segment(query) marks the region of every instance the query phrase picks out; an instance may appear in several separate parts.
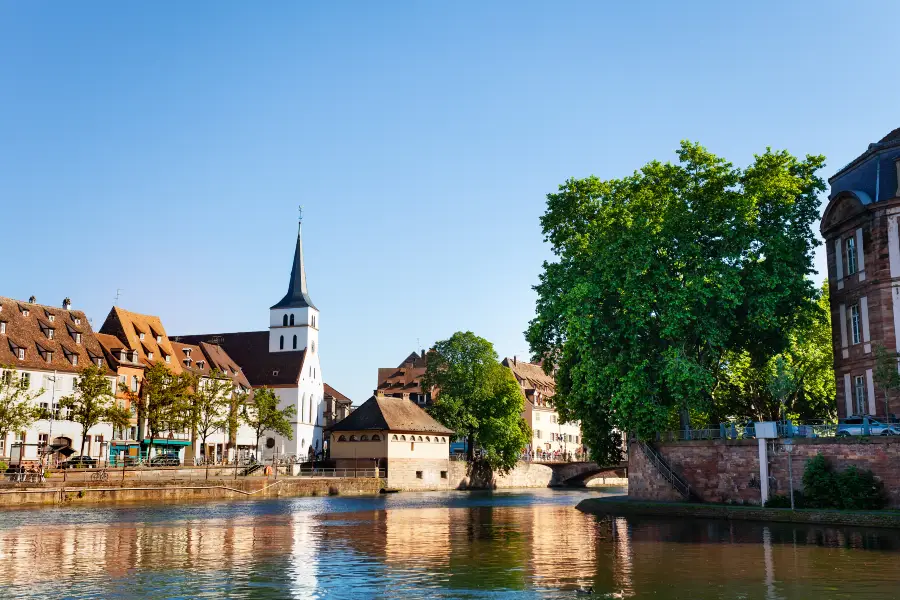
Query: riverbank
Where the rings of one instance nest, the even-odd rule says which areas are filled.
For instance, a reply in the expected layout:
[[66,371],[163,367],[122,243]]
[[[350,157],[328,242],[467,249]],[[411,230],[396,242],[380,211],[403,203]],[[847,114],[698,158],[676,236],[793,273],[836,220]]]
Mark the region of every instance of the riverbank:
[[105,504],[149,501],[177,502],[208,499],[255,498],[357,495],[377,495],[384,486],[384,480],[375,477],[341,478],[284,477],[277,480],[265,478],[217,479],[183,482],[176,481],[142,482],[138,484],[132,481],[100,483],[83,483],[79,485],[61,486],[55,483],[9,485],[0,490],[0,508],[46,505]]
[[792,523],[843,525],[866,527],[900,528],[900,511],[852,511],[801,509],[795,510],[752,506],[667,502],[656,502],[631,500],[626,496],[611,496],[613,497],[584,499],[575,508],[585,513],[603,516],[652,516],[670,518],[703,518],[748,521],[762,521]]

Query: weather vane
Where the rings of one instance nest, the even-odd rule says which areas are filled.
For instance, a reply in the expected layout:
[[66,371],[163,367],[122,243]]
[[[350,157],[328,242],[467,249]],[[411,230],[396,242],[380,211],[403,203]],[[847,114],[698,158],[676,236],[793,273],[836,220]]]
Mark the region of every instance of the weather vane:
[[299,216],[298,219],[300,223],[302,223],[302,219],[303,207],[301,204],[298,208],[299,212]]

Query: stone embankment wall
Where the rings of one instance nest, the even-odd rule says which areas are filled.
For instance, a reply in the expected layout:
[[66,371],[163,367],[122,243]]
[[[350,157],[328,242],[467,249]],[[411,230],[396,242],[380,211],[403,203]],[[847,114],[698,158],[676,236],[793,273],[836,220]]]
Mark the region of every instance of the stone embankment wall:
[[549,466],[522,462],[516,464],[514,468],[505,474],[492,473],[489,469],[475,467],[470,471],[466,462],[452,461],[450,475],[450,489],[500,489],[549,487],[553,479],[553,471]]
[[56,483],[34,484],[5,484],[0,487],[0,508],[14,506],[60,504],[81,504],[166,501],[175,502],[202,499],[246,499],[280,497],[332,495],[373,495],[379,493],[383,485],[383,480],[376,478],[281,478],[277,481],[271,478],[250,477],[238,479],[211,479],[207,481],[176,481],[144,482],[84,483],[77,486],[61,486]]
[[[669,464],[691,487],[693,492],[704,502],[732,502],[755,504],[760,503],[758,442],[754,440],[725,440],[664,443],[654,445]],[[818,454],[825,456],[837,470],[853,465],[870,470],[883,481],[892,507],[900,507],[900,439],[889,437],[843,438],[794,439],[792,453],[786,453],[776,439],[769,442],[768,454],[770,482],[769,486],[770,494],[789,494],[789,459],[793,472],[794,489],[802,491],[802,477],[806,461]],[[646,458],[638,446],[633,443],[629,450],[628,487],[630,497],[643,500],[673,501],[682,499]]]

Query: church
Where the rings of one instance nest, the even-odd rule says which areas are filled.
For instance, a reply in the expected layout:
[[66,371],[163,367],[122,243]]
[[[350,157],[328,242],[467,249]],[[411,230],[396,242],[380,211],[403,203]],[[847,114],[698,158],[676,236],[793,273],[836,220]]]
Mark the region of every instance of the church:
[[287,439],[270,432],[265,433],[261,442],[261,457],[270,457],[275,453],[307,456],[317,454],[323,451],[324,387],[318,352],[319,312],[308,293],[302,242],[302,224],[299,224],[292,268],[287,292],[283,298],[269,309],[269,329],[263,331],[175,336],[174,341],[190,344],[210,343],[219,345],[237,363],[253,388],[267,387],[273,390],[279,399],[281,408],[291,405],[295,407],[296,414],[292,423],[293,439]]

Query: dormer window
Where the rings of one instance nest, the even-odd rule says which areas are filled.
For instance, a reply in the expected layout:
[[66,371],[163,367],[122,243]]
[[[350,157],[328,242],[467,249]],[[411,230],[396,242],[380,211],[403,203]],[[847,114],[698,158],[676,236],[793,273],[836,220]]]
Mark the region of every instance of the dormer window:
[[148,352],[147,354],[148,360],[153,360],[154,355],[153,352]]
[[48,319],[50,322],[54,322],[55,320],[55,315],[51,314],[48,314]]
[[135,350],[134,349],[131,353],[131,361],[136,363],[137,361],[138,363],[138,352]]
[[55,331],[53,328],[47,328],[46,333],[47,338],[51,340],[54,339],[54,335]]
[[73,366],[77,366],[78,360],[78,355],[70,351],[63,347],[63,351],[66,358]]
[[125,351],[123,350],[119,352],[119,360],[123,362],[127,361],[127,355]]
[[17,357],[20,361],[25,359],[25,349],[21,347],[20,346],[17,350]]
[[103,366],[103,362],[102,358],[98,357],[95,360],[96,364],[98,367],[102,367]]
[[140,332],[139,334],[139,338],[142,342],[145,338],[145,334],[142,332]]
[[0,321],[0,334],[6,334],[7,328],[7,322],[3,321]]
[[170,363],[171,362],[170,357],[171,356],[166,354],[164,357],[166,363]]
[[74,321],[75,325],[80,325],[81,323],[81,319],[79,318],[75,318]]
[[205,361],[201,360],[197,362],[197,366],[199,369],[203,369],[205,365]]
[[28,309],[23,309],[22,312],[22,316],[27,317],[29,316],[30,312]]
[[81,344],[82,339],[82,335],[80,332],[76,332],[74,336],[75,343],[77,344]]
[[190,358],[192,349],[190,348],[184,348],[184,352],[187,357]]

